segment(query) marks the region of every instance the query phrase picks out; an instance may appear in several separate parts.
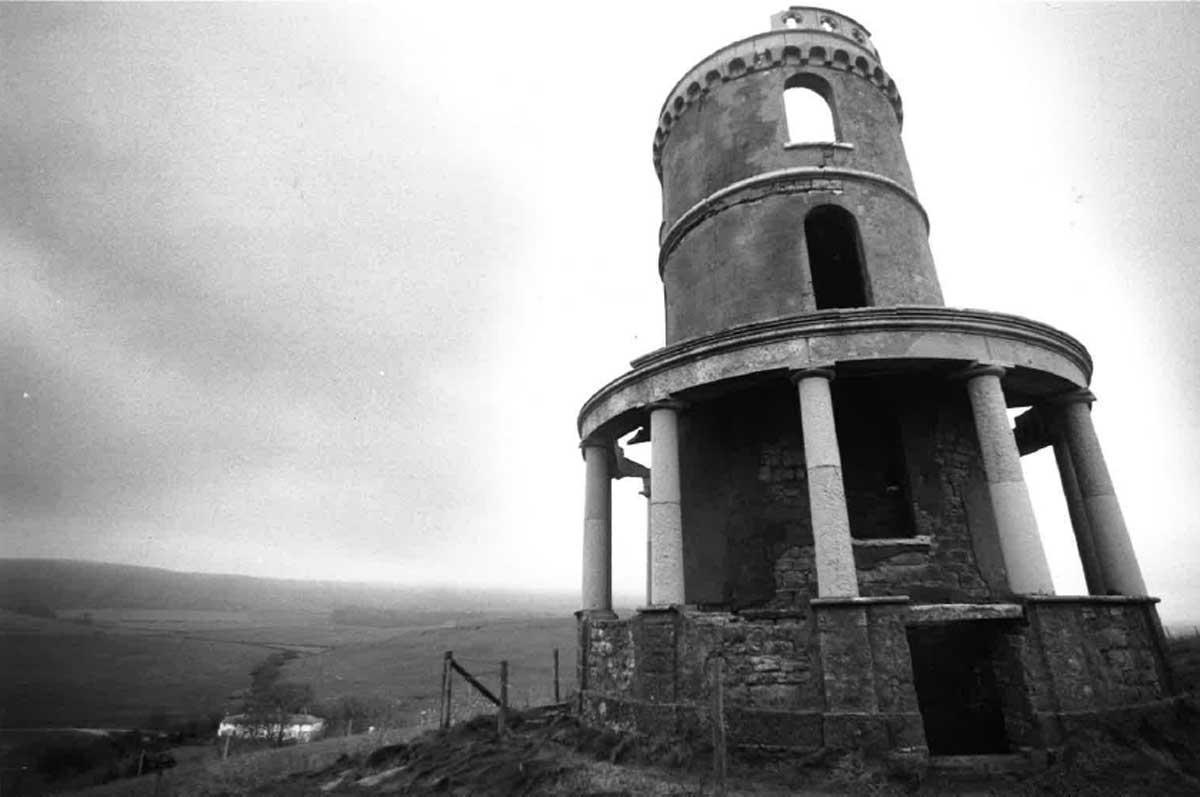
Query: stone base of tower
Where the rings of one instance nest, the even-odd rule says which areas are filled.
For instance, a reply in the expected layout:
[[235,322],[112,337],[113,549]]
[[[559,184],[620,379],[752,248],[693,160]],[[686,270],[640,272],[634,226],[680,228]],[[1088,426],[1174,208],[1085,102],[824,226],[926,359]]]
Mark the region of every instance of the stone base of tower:
[[924,755],[1000,754],[1057,747],[1071,734],[1093,724],[1169,709],[1172,687],[1153,599],[1083,597],[1030,599],[1019,604],[911,605],[907,598],[819,599],[806,609],[779,611],[706,611],[685,607],[641,610],[628,618],[579,615],[579,711],[586,724],[646,734],[707,737],[711,729],[714,661],[722,659],[726,733],[730,746],[807,750],[826,748]]

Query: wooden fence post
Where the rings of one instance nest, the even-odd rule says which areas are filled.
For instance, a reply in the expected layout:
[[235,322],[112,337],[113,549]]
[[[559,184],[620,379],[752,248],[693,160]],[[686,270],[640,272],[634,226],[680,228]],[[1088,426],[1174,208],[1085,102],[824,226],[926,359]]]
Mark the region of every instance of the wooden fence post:
[[452,668],[453,656],[452,651],[446,651],[444,655],[439,727],[444,730],[450,726],[452,682]]
[[559,657],[559,649],[555,648],[553,651],[553,675],[554,703],[557,704],[560,702],[560,680]]
[[500,703],[498,713],[498,734],[503,736],[506,729],[506,715],[508,707],[508,688],[509,684],[508,673],[508,662],[505,660],[500,662]]
[[712,707],[712,716],[714,756],[713,763],[717,795],[726,795],[727,758],[725,721],[723,703],[723,658],[715,658],[713,662]]

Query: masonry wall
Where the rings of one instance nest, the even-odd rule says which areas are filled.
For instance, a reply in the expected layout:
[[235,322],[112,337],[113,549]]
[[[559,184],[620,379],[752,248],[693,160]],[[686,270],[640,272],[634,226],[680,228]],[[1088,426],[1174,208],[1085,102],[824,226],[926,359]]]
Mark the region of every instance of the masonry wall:
[[[732,326],[815,310],[803,231],[804,217],[815,207],[830,203],[846,209],[858,222],[869,294],[874,305],[943,304],[928,241],[927,221],[911,194],[912,182],[894,109],[888,95],[862,76],[816,64],[780,65],[705,85],[698,100],[678,115],[662,145],[663,245],[660,261],[666,301],[666,342],[670,344]],[[799,73],[813,74],[828,82],[839,129],[839,146],[789,147],[783,100],[786,80]],[[778,177],[716,196],[737,182],[788,169],[844,169],[837,174]],[[687,213],[703,202],[703,212]]]
[[745,192],[718,203],[711,214],[690,227],[670,249],[662,268],[666,301],[666,344],[670,344],[742,324],[816,311],[803,222],[807,214],[816,207],[833,204],[850,212],[858,223],[868,295],[876,306],[943,303],[935,279],[923,273],[929,257],[923,218],[913,205],[892,192],[833,176],[825,179],[796,180],[775,185],[769,190]]
[[[766,604],[775,596],[775,562],[790,549],[812,546],[800,419],[795,390],[787,380],[780,379],[761,386],[691,406],[680,419],[680,454],[687,603],[727,605],[736,608]],[[807,577],[793,585],[794,590],[807,595],[810,584]]]
[[588,663],[581,704],[585,720],[617,729],[662,734],[707,733],[716,659],[722,659],[725,717],[731,744],[814,749],[824,746],[888,748],[923,745],[899,606],[876,612],[857,606],[814,612],[810,610],[749,613],[660,611],[641,613],[624,620],[585,619],[583,655]]
[[[983,752],[1060,745],[1069,735],[1098,722],[1133,722],[1170,711],[1173,691],[1153,599],[1103,598],[1052,598],[1027,600],[1020,615],[994,619],[945,620],[930,625],[917,617],[903,600],[814,601],[806,610],[752,610],[742,613],[663,610],[640,612],[627,619],[580,618],[580,708],[587,723],[643,733],[680,734],[708,732],[715,659],[723,660],[726,718],[731,744],[802,748],[919,749],[925,746],[924,722],[964,721],[920,714],[906,628],[923,627],[925,642],[939,656],[938,634],[961,641],[963,632],[979,637],[969,652],[961,644],[947,647],[951,654],[976,656],[969,665],[987,673],[987,686],[960,698],[997,706],[1003,739]],[[933,702],[951,712],[958,693],[948,692]]]
[[979,602],[1009,595],[973,419],[963,386],[936,376],[922,379],[894,379],[881,382],[878,392],[887,397],[896,418],[903,450],[905,482],[902,486],[911,507],[914,535],[913,545],[856,544],[860,589],[863,595],[907,594],[916,602]]
[[723,682],[730,736],[740,744],[767,744],[797,747],[818,747],[822,744],[820,715],[824,705],[821,673],[811,619],[806,613],[759,620],[726,613],[679,613],[669,612],[639,614],[627,620],[588,620],[585,641],[587,667],[584,712],[592,721],[620,729],[654,733],[681,733],[701,728],[708,722],[714,660],[721,657],[725,662]]
[[[884,477],[877,418],[861,419],[861,403],[837,415],[853,534],[863,595],[909,595],[922,602],[978,602],[1007,593],[972,420],[963,387],[938,380],[877,380],[877,393],[886,396],[886,411],[893,414],[900,482],[892,486]],[[806,475],[798,400],[792,383],[781,377],[754,387],[691,405],[680,417],[680,452],[687,603],[737,609],[803,607],[816,593]],[[835,389],[835,405],[844,397]]]
[[[721,188],[754,175],[790,166],[840,166],[882,174],[910,189],[913,181],[900,136],[900,127],[890,100],[877,87],[858,76],[819,65],[782,65],[708,85],[701,101],[678,116],[662,145],[663,216],[670,225],[690,207]],[[819,149],[789,149],[783,98],[787,78],[806,72],[827,81],[831,88],[841,141],[855,145],[852,149],[841,149],[831,156]]]
[[1022,638],[1011,641],[1026,673],[1025,685],[1031,696],[1029,735],[1052,744],[1075,729],[1085,716],[1097,712],[1111,713],[1165,699],[1174,693],[1169,668],[1164,654],[1161,631],[1153,599],[1063,598],[1031,601],[1025,606],[1029,625]]

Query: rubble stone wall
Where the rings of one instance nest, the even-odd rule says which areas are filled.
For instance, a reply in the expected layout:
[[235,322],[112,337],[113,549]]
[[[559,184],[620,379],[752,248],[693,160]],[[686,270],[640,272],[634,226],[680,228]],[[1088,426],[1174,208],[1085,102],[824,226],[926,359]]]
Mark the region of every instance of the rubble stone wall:
[[[812,611],[761,611],[748,616],[730,613],[663,610],[646,611],[624,620],[585,620],[586,686],[580,700],[586,720],[614,728],[651,733],[680,733],[705,729],[709,721],[716,658],[723,661],[722,685],[730,743],[814,749],[830,743],[837,746],[916,747],[923,745],[901,617],[902,603],[869,615],[865,608],[829,613],[821,625]],[[861,633],[843,635],[847,622]],[[831,687],[836,695],[832,706],[828,694]]]
[[[868,596],[907,595],[921,602],[980,602],[1008,595],[973,423],[962,385],[926,379],[922,381],[880,380],[878,392],[886,398],[879,410],[893,416],[899,448],[896,485],[888,485],[882,475],[883,463],[868,451],[870,441],[855,433],[854,413],[839,420],[844,470],[852,528],[859,539],[855,544],[861,594]],[[679,426],[687,603],[726,608],[804,608],[816,594],[805,465],[798,402],[793,386],[783,377],[759,387],[702,402],[684,411]],[[907,519],[889,536],[886,519],[896,517],[898,502]]]

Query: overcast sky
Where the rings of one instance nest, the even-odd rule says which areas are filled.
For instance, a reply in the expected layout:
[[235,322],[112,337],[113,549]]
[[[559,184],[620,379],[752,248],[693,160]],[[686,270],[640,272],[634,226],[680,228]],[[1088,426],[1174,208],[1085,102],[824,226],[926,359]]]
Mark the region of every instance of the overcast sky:
[[[0,550],[4,555],[90,558],[183,569],[282,576],[578,589],[583,476],[574,419],[586,396],[663,342],[662,296],[655,265],[660,196],[650,157],[655,121],[666,94],[691,65],[721,45],[762,30],[782,3],[689,2],[600,4],[471,2],[371,5],[0,5]],[[1096,423],[1146,576],[1166,619],[1200,619],[1200,155],[1200,4],[1010,5],[843,2],[836,6],[866,24],[905,100],[904,138],[919,193],[932,219],[932,247],[948,304],[1013,312],[1046,321],[1082,339],[1095,358]],[[1024,460],[1059,592],[1080,593],[1083,585],[1049,451]],[[618,485],[614,564],[617,593],[637,597],[644,581],[645,507],[633,483]]]

